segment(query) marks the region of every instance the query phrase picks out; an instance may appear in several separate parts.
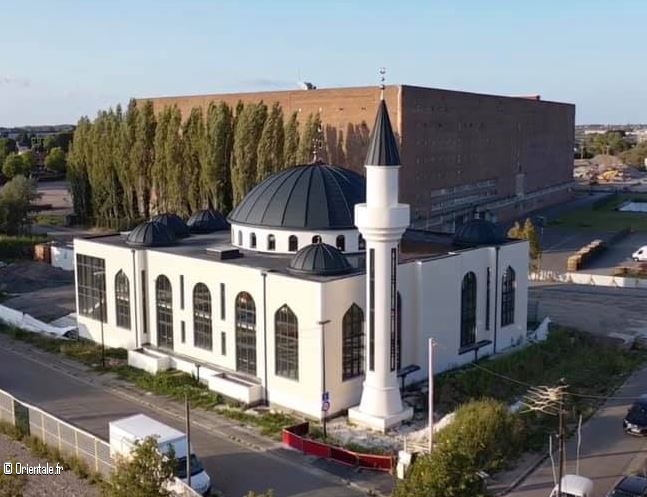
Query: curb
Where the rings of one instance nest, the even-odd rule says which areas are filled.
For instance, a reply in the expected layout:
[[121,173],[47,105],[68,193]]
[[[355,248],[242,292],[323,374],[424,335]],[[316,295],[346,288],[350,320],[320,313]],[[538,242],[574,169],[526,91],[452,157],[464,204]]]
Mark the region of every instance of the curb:
[[532,473],[542,464],[548,459],[549,455],[544,455],[537,460],[532,464],[525,469],[517,478],[504,489],[498,492],[493,494],[496,497],[500,497],[504,496],[508,494],[512,491],[519,485]]

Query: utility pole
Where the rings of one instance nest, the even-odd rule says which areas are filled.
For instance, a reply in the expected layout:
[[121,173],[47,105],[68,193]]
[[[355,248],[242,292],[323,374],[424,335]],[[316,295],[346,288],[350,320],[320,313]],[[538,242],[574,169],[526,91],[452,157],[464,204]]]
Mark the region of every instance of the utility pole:
[[188,397],[188,393],[185,392],[185,410],[186,432],[187,445],[186,454],[187,454],[186,459],[187,484],[190,488],[191,484],[191,445],[190,441],[191,437],[190,432],[190,409]]
[[[99,302],[100,320],[101,346],[101,363],[102,369],[105,369],[105,353],[104,330],[104,317],[105,309],[104,311],[105,289],[105,271],[100,270],[93,272],[94,281],[94,285],[96,288]],[[97,277],[101,278],[100,282],[104,284],[99,288],[96,282]]]
[[433,338],[429,338],[428,343],[428,417],[429,431],[428,450],[431,455],[433,447],[433,432],[434,420],[433,416],[434,412],[434,384],[433,351],[435,343]]
[[564,397],[566,393],[567,386],[564,381],[564,379],[560,379],[558,387],[548,387],[544,386],[536,387],[531,387],[523,402],[527,409],[523,412],[538,411],[549,415],[558,416],[559,423],[558,444],[559,458],[557,487],[558,487],[557,497],[562,497],[562,479],[564,474],[565,450]]
[[317,321],[317,324],[321,326],[321,350],[322,372],[322,396],[321,400],[322,404],[322,413],[323,433],[324,439],[327,438],[327,415],[330,404],[329,395],[326,389],[326,364],[325,341],[325,325],[331,322],[329,320]]

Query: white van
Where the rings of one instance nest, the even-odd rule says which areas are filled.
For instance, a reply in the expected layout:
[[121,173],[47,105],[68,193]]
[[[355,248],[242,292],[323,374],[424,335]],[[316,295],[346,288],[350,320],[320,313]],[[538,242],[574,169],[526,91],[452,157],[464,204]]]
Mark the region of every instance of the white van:
[[[172,446],[177,460],[176,476],[186,483],[187,479],[187,444],[186,435],[182,432],[142,414],[138,414],[109,423],[109,438],[111,455],[129,455],[136,443],[142,441],[148,437],[153,437],[157,439],[159,451],[163,454],[168,452]],[[211,484],[210,477],[203,468],[201,463],[194,453],[191,446],[190,462],[191,468],[191,487],[200,494],[206,496],[211,494]]]
[[632,254],[632,259],[635,261],[647,261],[647,246],[642,246],[636,251]]
[[[564,475],[562,478],[561,497],[593,497],[593,482],[591,479],[577,475]],[[555,486],[550,495],[550,497],[558,497],[558,485]]]

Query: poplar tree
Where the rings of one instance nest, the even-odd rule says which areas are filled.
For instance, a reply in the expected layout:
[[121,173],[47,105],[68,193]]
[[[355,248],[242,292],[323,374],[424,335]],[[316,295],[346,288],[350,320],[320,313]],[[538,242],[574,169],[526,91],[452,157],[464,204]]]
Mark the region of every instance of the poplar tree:
[[205,145],[203,149],[203,156],[201,168],[200,181],[202,186],[201,193],[201,208],[213,207],[223,213],[228,213],[231,209],[232,204],[231,179],[231,157],[233,142],[233,124],[234,116],[231,108],[224,102],[217,103],[211,102],[208,108],[206,120]]
[[125,116],[122,116],[119,126],[119,135],[117,155],[117,174],[123,191],[122,206],[125,217],[126,225],[131,226],[138,217],[137,201],[136,196],[136,180],[135,169],[130,165],[132,147],[135,141],[136,124],[138,113],[135,99],[130,99]]
[[188,177],[187,172],[182,162],[182,146],[180,133],[182,121],[181,113],[178,107],[174,105],[170,110],[170,115],[167,130],[164,150],[165,156],[165,172],[167,188],[166,194],[167,198],[163,199],[167,209],[181,216],[185,216],[188,212],[188,196],[187,192],[188,182]]
[[151,180],[152,184],[151,203],[151,213],[163,213],[167,206],[166,203],[168,200],[167,190],[166,165],[166,142],[171,114],[170,107],[165,107],[158,116],[155,130],[154,145],[154,158],[151,169]]
[[208,186],[201,182],[201,164],[204,154],[203,149],[205,145],[205,128],[202,109],[198,107],[192,109],[190,114],[183,127],[182,132],[182,149],[183,153],[182,162],[185,171],[186,191],[186,197],[190,213],[200,209],[203,196],[202,189]]
[[68,155],[68,161],[67,176],[75,214],[81,222],[86,222],[92,219],[93,215],[92,206],[92,194],[88,174],[88,170],[90,163],[88,151],[91,131],[92,126],[87,116],[83,116],[79,120],[75,129],[73,139]]
[[284,141],[285,141],[284,132],[283,113],[279,103],[274,103],[263,128],[258,148],[256,179],[256,183],[260,182],[270,175],[282,169]]
[[299,164],[308,164],[313,161],[315,149],[316,150],[318,159],[325,161],[326,156],[324,138],[320,117],[318,113],[315,115],[309,114],[300,139],[297,158]]
[[264,124],[267,117],[267,106],[261,103],[246,105],[238,117],[234,135],[232,178],[233,204],[237,205],[255,184],[257,164],[257,151]]
[[129,163],[131,170],[131,176],[135,182],[134,186],[137,196],[138,214],[146,219],[150,217],[151,197],[151,185],[152,181],[151,174],[154,162],[155,152],[154,148],[156,127],[156,119],[152,102],[148,100],[141,107],[137,113],[134,124],[135,128]]
[[297,112],[293,112],[285,128],[284,137],[284,150],[283,167],[287,168],[297,164],[297,156],[299,145],[299,134],[297,116]]

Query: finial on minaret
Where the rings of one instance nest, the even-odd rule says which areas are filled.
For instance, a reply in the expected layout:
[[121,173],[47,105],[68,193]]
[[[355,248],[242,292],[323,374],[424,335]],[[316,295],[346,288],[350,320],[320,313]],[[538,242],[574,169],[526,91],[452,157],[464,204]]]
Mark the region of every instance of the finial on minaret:
[[382,100],[384,100],[385,80],[386,68],[384,67],[380,67],[379,71],[380,77],[380,91],[381,89],[380,98]]

